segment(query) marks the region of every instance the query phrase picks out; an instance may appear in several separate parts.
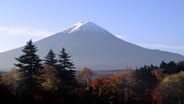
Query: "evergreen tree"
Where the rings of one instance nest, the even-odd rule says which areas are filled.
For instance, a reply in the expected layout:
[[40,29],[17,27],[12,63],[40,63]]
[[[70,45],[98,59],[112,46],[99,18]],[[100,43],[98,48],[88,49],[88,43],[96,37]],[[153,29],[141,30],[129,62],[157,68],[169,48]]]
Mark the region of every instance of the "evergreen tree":
[[66,53],[64,48],[63,48],[60,55],[59,56],[59,60],[57,74],[57,78],[59,79],[58,88],[59,92],[63,92],[61,93],[65,95],[67,94],[72,91],[73,91],[76,86],[77,82],[75,78],[75,71],[71,69],[74,69],[74,65],[72,61],[70,59],[71,56],[67,53]]
[[59,68],[65,70],[69,69],[70,70],[75,68],[73,62],[71,62],[70,58],[72,57],[67,53],[65,52],[65,48],[63,48],[60,55],[59,56],[59,65],[58,63]]
[[20,71],[21,75],[22,79],[23,77],[23,82],[25,85],[27,90],[29,90],[31,92],[36,89],[34,88],[39,85],[39,81],[37,80],[39,71],[41,68],[41,60],[37,54],[36,55],[37,49],[38,48],[34,45],[33,44],[32,40],[31,40],[27,42],[27,44],[22,51],[23,51],[24,54],[18,58],[14,58],[20,63],[14,65],[19,68],[17,69]]
[[165,71],[164,69],[164,73],[171,74],[178,72],[177,71],[177,64],[173,61],[171,61],[167,64],[166,69]]
[[142,92],[146,90],[147,89],[152,89],[152,88],[158,81],[158,80],[154,74],[151,72],[155,69],[152,69],[153,68],[157,66],[152,66],[152,67],[151,69],[151,66],[146,66],[146,65],[143,67],[141,67],[135,71],[135,76],[137,80],[136,84],[135,85],[135,89],[137,89],[137,92],[141,93]]
[[46,55],[44,62],[45,60],[44,64],[50,66],[55,67],[57,62],[57,59],[55,59],[56,57],[55,53],[52,51],[52,49],[48,52],[47,57]]
[[160,69],[161,68],[165,69],[167,65],[167,62],[166,64],[163,60],[160,65]]

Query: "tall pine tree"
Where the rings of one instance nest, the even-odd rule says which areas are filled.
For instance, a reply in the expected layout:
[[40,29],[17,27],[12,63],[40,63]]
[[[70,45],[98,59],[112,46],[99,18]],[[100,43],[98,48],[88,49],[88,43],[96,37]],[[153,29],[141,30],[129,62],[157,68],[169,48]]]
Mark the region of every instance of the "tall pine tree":
[[63,48],[59,56],[58,66],[57,71],[57,76],[59,79],[58,88],[59,92],[60,92],[65,95],[72,91],[73,91],[73,90],[76,86],[77,82],[75,78],[75,71],[73,70],[71,70],[75,68],[73,63],[70,58],[72,57],[67,53],[66,53],[64,48]]
[[55,67],[57,62],[56,56],[54,52],[53,53],[52,49],[48,52],[47,56],[46,56],[44,61],[46,61],[44,63],[45,65]]
[[65,70],[70,70],[75,68],[73,62],[70,60],[71,56],[67,53],[65,52],[65,48],[62,48],[62,50],[59,56],[59,64],[58,65],[60,69]]
[[38,82],[39,83],[37,79],[38,77],[39,70],[40,70],[42,65],[41,64],[41,60],[37,54],[36,55],[37,49],[37,48],[33,43],[32,40],[28,41],[26,45],[22,51],[23,53],[23,55],[18,58],[15,58],[18,62],[19,63],[14,65],[17,67],[20,72],[23,79],[23,82],[26,87],[25,88],[31,92],[35,90],[36,86],[39,86]]

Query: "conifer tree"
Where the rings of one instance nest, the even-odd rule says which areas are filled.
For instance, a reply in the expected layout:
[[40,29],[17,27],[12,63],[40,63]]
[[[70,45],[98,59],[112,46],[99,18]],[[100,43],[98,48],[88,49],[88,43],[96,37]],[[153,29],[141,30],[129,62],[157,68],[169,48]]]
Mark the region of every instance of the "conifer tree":
[[167,65],[167,62],[166,64],[163,60],[160,65],[160,69],[161,68],[165,69]]
[[31,92],[37,85],[38,87],[38,83],[39,83],[37,79],[38,77],[39,70],[41,69],[41,60],[37,54],[36,55],[37,49],[37,48],[33,43],[31,39],[30,41],[28,41],[26,45],[22,51],[23,53],[23,55],[18,58],[14,58],[18,61],[18,64],[15,64],[16,68],[17,66],[19,71],[21,75],[21,76],[23,79],[23,83],[25,84],[26,88],[27,89]]
[[70,60],[71,56],[67,53],[66,53],[64,48],[63,48],[59,56],[58,67],[57,72],[57,76],[59,80],[58,87],[60,93],[61,90],[62,94],[68,94],[68,92],[70,92],[75,88],[77,83],[75,77],[75,71],[71,69],[74,69],[75,68],[73,62]]
[[56,56],[54,52],[53,53],[52,49],[48,52],[47,57],[46,55],[44,62],[45,60],[44,64],[50,66],[55,67],[57,62]]
[[69,69],[70,70],[75,68],[73,62],[70,60],[71,56],[67,53],[65,52],[65,48],[62,48],[62,50],[59,56],[59,65],[58,63],[59,68],[60,68],[64,70],[68,70]]

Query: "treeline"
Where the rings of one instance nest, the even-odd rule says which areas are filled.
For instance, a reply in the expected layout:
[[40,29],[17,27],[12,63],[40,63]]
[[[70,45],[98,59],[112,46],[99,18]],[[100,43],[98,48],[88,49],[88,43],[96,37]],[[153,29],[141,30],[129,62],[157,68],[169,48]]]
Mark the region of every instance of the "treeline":
[[184,82],[183,84],[184,76],[183,72],[184,68],[184,63],[182,62],[176,63],[172,61],[168,63],[164,62],[165,61],[161,62],[160,66],[155,66],[153,65],[140,67],[135,70],[123,70],[117,73],[111,75],[103,76],[96,76],[90,68],[84,68],[80,71],[74,71],[74,65],[70,58],[72,57],[67,53],[65,49],[63,48],[57,58],[55,53],[51,50],[47,54],[44,59],[40,59],[36,52],[38,51],[36,46],[30,40],[22,51],[24,52],[20,57],[16,58],[17,62],[15,65],[16,67],[6,74],[0,76],[0,103],[5,104],[124,104],[122,103],[129,104],[183,104],[184,102],[182,99],[184,98],[183,91]]
[[76,80],[75,77],[75,71],[71,69],[75,68],[73,63],[70,59],[71,56],[67,53],[66,53],[64,48],[63,48],[58,56],[60,57],[57,60],[55,53],[51,50],[49,51],[47,55],[43,60],[39,58],[39,56],[35,53],[38,51],[36,46],[35,46],[31,40],[27,43],[27,44],[22,51],[23,53],[24,54],[17,58],[14,58],[18,61],[15,65],[16,67],[17,68],[5,75],[1,76],[1,85],[2,89],[6,89],[5,92],[0,92],[1,94],[1,98],[5,98],[1,100],[3,100],[9,104],[11,103],[18,104],[47,104],[58,103],[70,101],[72,102],[74,100],[64,100],[70,97],[74,96],[74,92],[78,85]]
[[184,61],[179,62],[177,63],[173,61],[171,61],[168,63],[167,63],[163,61],[162,61],[160,65],[160,68],[163,69],[165,70],[163,70],[165,74],[170,74],[177,73],[181,71],[184,71]]

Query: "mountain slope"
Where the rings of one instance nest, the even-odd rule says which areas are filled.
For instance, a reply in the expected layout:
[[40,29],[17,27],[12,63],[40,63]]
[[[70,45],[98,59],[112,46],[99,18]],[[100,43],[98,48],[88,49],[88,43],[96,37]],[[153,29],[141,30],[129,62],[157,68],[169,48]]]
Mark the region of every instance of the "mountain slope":
[[[167,62],[172,60],[179,61],[183,60],[184,58],[183,56],[178,54],[167,52],[156,50],[152,50],[144,48],[127,42],[120,39],[116,37],[109,32],[97,25],[93,23],[89,22],[82,22],[76,24],[68,29],[67,29],[62,32],[60,32],[36,42],[35,43],[39,50],[38,54],[43,58],[47,53],[50,49],[52,49],[58,54],[63,47],[66,48],[67,52],[72,55],[72,59],[74,62],[77,68],[88,67],[95,69],[121,69],[127,67],[131,67],[133,68],[138,67],[144,65],[154,64],[155,65],[159,65],[162,60],[166,61]],[[22,54],[21,51],[22,47],[17,49],[12,50],[2,53],[0,53],[0,68],[6,69],[11,67],[15,62],[14,57],[18,57]]]

